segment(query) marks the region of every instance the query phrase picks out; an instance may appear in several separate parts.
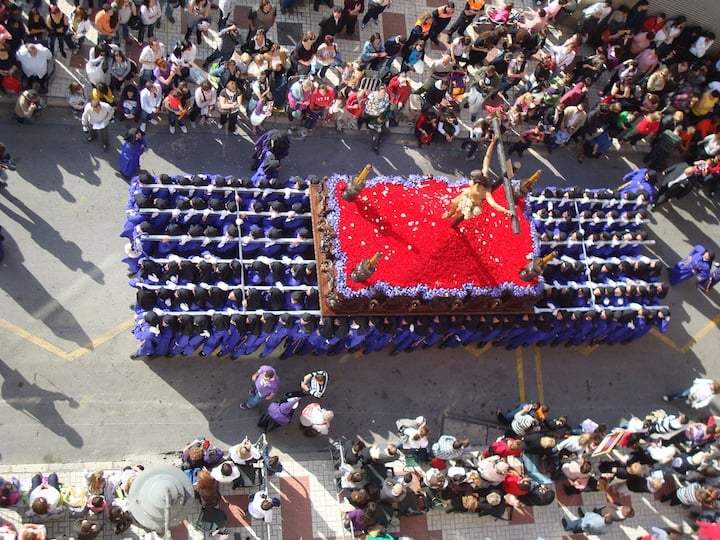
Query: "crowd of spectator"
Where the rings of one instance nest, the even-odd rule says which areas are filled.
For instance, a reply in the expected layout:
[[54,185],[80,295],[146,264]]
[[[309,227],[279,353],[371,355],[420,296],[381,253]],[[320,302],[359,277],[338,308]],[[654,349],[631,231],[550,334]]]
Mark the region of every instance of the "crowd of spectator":
[[[382,536],[393,519],[424,512],[431,509],[474,514],[489,519],[510,519],[513,512],[523,512],[528,506],[544,506],[553,503],[558,489],[566,495],[604,491],[605,503],[595,508],[568,508],[564,517],[558,516],[558,527],[575,534],[602,535],[612,532],[615,523],[631,522],[635,514],[630,494],[657,494],[661,501],[688,508],[691,521],[702,527],[713,527],[716,522],[720,491],[717,486],[718,449],[717,442],[717,417],[704,415],[694,420],[684,413],[658,409],[642,417],[632,416],[612,429],[589,418],[573,424],[567,415],[552,415],[548,406],[540,403],[525,403],[505,412],[497,410],[498,425],[507,432],[486,446],[446,433],[435,436],[425,417],[399,419],[396,423],[397,439],[388,443],[368,445],[354,437],[335,443],[336,467],[346,527],[358,535],[368,532]],[[694,410],[706,407],[718,393],[720,382],[697,378],[690,388],[664,397],[665,401],[684,399]],[[644,539],[681,539],[683,529],[659,522]]]
[[[2,532],[9,538],[24,540],[44,540],[49,537],[48,528],[52,521],[66,519],[74,520],[73,537],[77,540],[94,540],[108,525],[116,535],[127,534],[132,525],[146,529],[145,540],[155,540],[163,537],[165,530],[148,530],[134,518],[129,500],[133,483],[146,468],[142,465],[132,465],[119,470],[85,470],[82,485],[63,482],[56,473],[37,473],[25,484],[15,477],[0,479],[0,508],[27,508],[23,515],[24,521],[17,530],[9,523],[4,523]],[[247,438],[225,450],[216,447],[204,438],[199,438],[187,444],[179,453],[179,466],[192,483],[195,497],[202,511],[214,510],[221,516],[226,516],[219,508],[221,502],[220,485],[225,484],[235,489],[242,488],[255,489],[248,501],[247,512],[252,518],[271,523],[274,509],[280,506],[280,499],[268,495],[266,478],[284,470],[277,455],[270,455],[270,447],[263,436],[255,444]],[[226,540],[227,536],[222,530],[228,518],[215,516],[210,523],[213,534]],[[242,507],[235,510],[243,516],[247,513]]]
[[[87,102],[106,102],[114,108],[115,117],[138,125],[144,132],[161,112],[167,112],[170,131],[187,131],[185,121],[215,124],[234,133],[239,127],[258,132],[267,117],[283,109],[290,120],[299,119],[307,131],[323,120],[339,129],[366,125],[375,133],[373,147],[378,153],[384,127],[405,120],[414,124],[420,147],[433,141],[448,143],[461,136],[460,112],[469,108],[468,144],[483,142],[482,119],[490,113],[501,117],[504,130],[515,129],[519,136],[518,154],[536,142],[543,142],[549,152],[572,141],[584,142],[577,159],[601,157],[615,145],[634,145],[642,138],[652,146],[644,159],[652,169],[664,169],[668,156],[677,151],[690,163],[699,156],[713,157],[720,148],[716,134],[720,85],[718,63],[707,54],[716,39],[712,32],[687,21],[683,15],[654,12],[649,0],[640,0],[631,7],[603,0],[584,7],[575,33],[561,43],[550,43],[546,27],[576,8],[576,2],[553,0],[537,10],[516,10],[511,4],[485,7],[484,0],[467,1],[462,9],[451,1],[419,17],[407,35],[383,36],[375,31],[364,43],[357,59],[343,59],[335,38],[342,33],[354,35],[361,14],[361,29],[378,20],[390,1],[349,1],[334,7],[316,30],[308,28],[292,50],[271,41],[267,34],[276,22],[276,7],[265,0],[249,11],[246,34],[234,18],[234,2],[221,2],[216,37],[209,35],[212,11],[209,0],[195,0],[185,3],[121,0],[100,6],[78,6],[66,14],[52,1],[45,16],[33,5],[26,16],[17,4],[3,0],[0,31],[0,75],[5,89],[24,90],[15,109],[18,120],[32,117],[38,111],[38,94],[46,92],[55,54],[82,50],[92,19],[99,39],[89,50],[86,71],[91,87],[70,88],[68,98],[76,112]],[[187,10],[187,25],[174,44],[160,44],[153,32],[161,23],[174,25],[177,8]],[[216,46],[199,68],[196,64],[199,45],[207,39]],[[142,45],[138,58],[127,58],[124,45],[135,40]],[[434,60],[426,52],[427,41],[447,48]],[[602,96],[597,106],[588,96],[598,91]]]

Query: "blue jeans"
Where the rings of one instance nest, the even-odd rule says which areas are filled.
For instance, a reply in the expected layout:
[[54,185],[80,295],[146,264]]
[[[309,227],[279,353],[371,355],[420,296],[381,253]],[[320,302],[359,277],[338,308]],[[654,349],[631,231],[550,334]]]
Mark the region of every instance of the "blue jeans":
[[539,469],[535,461],[536,457],[523,453],[521,456],[521,460],[523,464],[525,471],[526,475],[532,479],[542,484],[551,484],[553,481],[548,477],[539,471]]
[[576,519],[578,520],[569,521],[564,527],[565,531],[574,532],[572,533],[581,534],[584,532],[582,528],[582,519]]
[[[47,478],[47,483],[52,487],[58,490],[60,490],[58,477],[56,473],[51,473]],[[39,474],[34,475],[31,481],[31,491],[41,485],[43,481],[43,475]]]
[[177,114],[169,110],[168,115],[168,119],[169,125],[174,127],[176,124],[180,126],[185,126],[185,122],[184,119],[179,120]]
[[256,391],[245,403],[246,407],[249,408],[254,408],[258,406],[264,400],[264,396],[263,396],[258,392]]
[[118,25],[117,34],[116,33],[117,37],[118,40],[123,39],[121,40],[128,41],[129,39],[129,33],[130,29],[128,24],[122,24],[122,23]]
[[145,37],[146,31],[148,37],[154,37],[155,23],[148,25],[141,24],[138,33],[138,42],[143,43]]
[[669,401],[678,400],[683,399],[684,400],[688,398],[690,393],[691,388],[689,388],[680,392],[672,393],[671,393],[667,395]]

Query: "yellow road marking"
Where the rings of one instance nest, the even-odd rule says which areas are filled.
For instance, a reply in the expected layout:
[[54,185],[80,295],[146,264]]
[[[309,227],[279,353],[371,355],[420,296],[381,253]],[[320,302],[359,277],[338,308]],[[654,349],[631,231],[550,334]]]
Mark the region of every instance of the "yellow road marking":
[[133,327],[134,323],[134,318],[131,318],[91,341],[85,345],[78,348],[68,354],[69,360],[71,361],[76,359],[90,351],[95,349],[101,345],[125,331]]
[[720,314],[718,314],[693,336],[683,348],[683,352],[687,352],[692,346],[700,340],[705,337],[705,335],[717,326],[720,321]]
[[38,337],[15,325],[3,319],[0,319],[0,327],[5,329],[39,347],[66,360],[67,360],[67,353],[62,349],[54,345],[43,339]]
[[516,352],[516,364],[518,383],[518,387],[519,397],[520,403],[525,403],[526,395],[525,389],[524,370],[522,354],[522,349],[517,347]]
[[538,395],[538,400],[541,404],[545,402],[544,397],[544,392],[543,379],[541,357],[540,353],[540,349],[536,344],[534,347],[534,356]]
[[676,342],[667,336],[659,332],[656,328],[652,328],[650,332],[651,334],[676,351],[680,353],[684,353],[684,347],[677,346]]
[[53,354],[66,361],[73,361],[132,327],[134,323],[134,319],[130,319],[124,322],[86,344],[72,351],[68,352],[57,346],[39,337],[32,334],[24,329],[13,324],[6,320],[0,318],[0,328],[4,328],[19,337]]
[[463,349],[470,353],[474,356],[479,357],[489,350],[493,347],[492,343],[488,343],[481,348],[478,348],[472,344],[464,346]]
[[600,346],[598,345],[583,344],[578,346],[573,346],[573,348],[585,356],[589,356],[593,352]]

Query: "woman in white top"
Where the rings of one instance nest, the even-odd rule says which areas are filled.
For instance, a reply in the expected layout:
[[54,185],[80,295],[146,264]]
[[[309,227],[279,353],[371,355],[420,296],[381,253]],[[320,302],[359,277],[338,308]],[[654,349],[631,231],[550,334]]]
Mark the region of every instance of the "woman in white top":
[[220,483],[231,483],[240,476],[240,472],[237,466],[231,461],[226,461],[213,468],[210,472],[211,476]]
[[229,456],[233,462],[239,465],[244,465],[251,461],[259,460],[261,457],[260,451],[253,445],[249,439],[245,438],[242,442],[229,448],[228,453]]
[[214,125],[215,123],[211,116],[216,107],[217,99],[217,93],[215,89],[208,80],[203,80],[195,91],[195,107],[199,110],[200,120],[200,125],[204,125],[206,122]]
[[140,8],[139,16],[141,25],[138,31],[138,42],[142,44],[144,40],[146,33],[148,37],[153,37],[156,23],[158,22],[161,16],[161,10],[157,0],[143,0],[143,4]]

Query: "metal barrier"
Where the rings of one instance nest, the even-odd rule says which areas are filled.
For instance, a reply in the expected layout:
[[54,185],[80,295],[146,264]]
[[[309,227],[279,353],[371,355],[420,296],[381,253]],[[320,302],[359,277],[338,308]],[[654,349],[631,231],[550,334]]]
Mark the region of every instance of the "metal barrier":
[[[343,445],[339,440],[333,442],[330,447],[330,455],[334,468],[338,469],[345,465],[346,465]],[[351,522],[349,522],[349,531],[345,528],[343,528],[343,537],[347,539],[346,532],[349,532],[352,540],[356,539],[354,528]],[[342,503],[341,496],[343,492],[343,488],[339,488],[336,495],[336,499],[339,507]],[[337,459],[333,452],[337,452]]]

